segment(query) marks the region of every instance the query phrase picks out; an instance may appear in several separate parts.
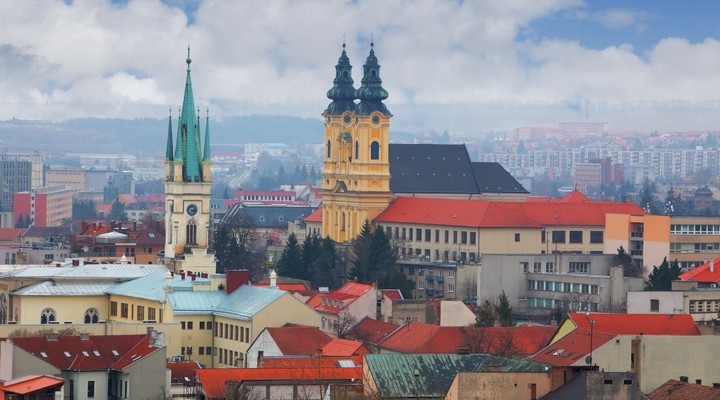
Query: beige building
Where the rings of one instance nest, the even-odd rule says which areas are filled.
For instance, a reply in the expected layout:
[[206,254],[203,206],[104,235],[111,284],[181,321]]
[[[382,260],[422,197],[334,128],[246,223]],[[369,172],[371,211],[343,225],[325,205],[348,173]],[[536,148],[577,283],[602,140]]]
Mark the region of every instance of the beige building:
[[672,216],[670,219],[670,253],[667,261],[677,261],[682,269],[689,269],[704,264],[708,261],[720,257],[720,217],[716,216]]
[[86,172],[82,169],[66,169],[49,169],[45,171],[45,186],[63,186],[67,188],[73,189],[78,192],[84,192],[86,189]]
[[698,286],[698,282],[690,281],[674,281],[672,285],[672,291],[636,291],[628,292],[627,301],[628,313],[686,314],[690,314],[696,322],[711,325],[713,321],[718,319],[718,313],[720,313],[720,288],[716,287],[704,288]]
[[575,163],[573,167],[573,176],[575,187],[578,190],[585,193],[591,188],[597,189],[601,186],[602,180],[602,164],[598,163]]

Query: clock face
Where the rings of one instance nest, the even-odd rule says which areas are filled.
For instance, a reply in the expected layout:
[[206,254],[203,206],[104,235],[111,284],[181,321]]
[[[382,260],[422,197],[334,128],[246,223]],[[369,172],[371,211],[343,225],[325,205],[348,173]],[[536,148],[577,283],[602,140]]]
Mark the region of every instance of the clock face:
[[189,216],[194,216],[196,215],[198,210],[196,205],[195,204],[191,204],[187,206],[186,211]]

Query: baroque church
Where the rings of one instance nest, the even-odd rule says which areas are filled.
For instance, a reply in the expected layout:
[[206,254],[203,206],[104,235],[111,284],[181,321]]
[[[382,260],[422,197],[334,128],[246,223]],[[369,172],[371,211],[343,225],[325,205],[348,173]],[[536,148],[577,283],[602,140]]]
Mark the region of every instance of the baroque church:
[[383,102],[389,94],[382,86],[379,63],[372,43],[364,67],[360,88],[355,89],[350,62],[344,44],[336,69],[333,86],[327,93],[330,103],[323,114],[325,126],[322,195],[322,207],[306,219],[309,227],[320,222],[320,236],[329,236],[337,242],[349,242],[359,234],[365,220],[372,221],[386,209],[395,198],[402,196],[512,201],[525,200],[529,193],[498,163],[472,162],[465,145],[399,144],[390,143],[389,127],[392,115]]
[[166,241],[163,255],[160,261],[176,271],[183,270],[197,272],[215,273],[216,263],[212,254],[208,254],[210,222],[210,203],[212,180],[211,171],[209,114],[205,119],[204,144],[201,148],[200,110],[195,108],[191,77],[191,64],[190,51],[188,47],[187,70],[183,102],[179,113],[174,144],[173,138],[172,115],[168,120],[168,126],[164,178],[166,209],[165,223],[166,229]]

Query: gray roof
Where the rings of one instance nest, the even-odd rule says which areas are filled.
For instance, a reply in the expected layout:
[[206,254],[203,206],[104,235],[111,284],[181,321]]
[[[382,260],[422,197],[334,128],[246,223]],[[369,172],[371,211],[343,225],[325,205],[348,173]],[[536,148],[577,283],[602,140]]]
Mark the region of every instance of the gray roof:
[[13,296],[45,296],[49,295],[64,296],[87,296],[100,295],[105,296],[107,290],[115,284],[110,282],[101,283],[79,282],[72,283],[62,282],[45,281],[24,287],[13,292]]
[[251,320],[254,316],[277,300],[282,296],[288,293],[281,290],[262,287],[256,287],[248,285],[243,285],[234,291],[217,307],[213,313],[215,315],[245,320]]
[[69,266],[60,267],[46,266],[35,266],[19,267],[12,270],[0,273],[0,277],[9,277],[31,279],[41,279],[53,277],[58,280],[62,279],[115,280],[127,280],[136,278],[159,272],[166,272],[167,268],[163,265],[155,264],[87,264],[73,267]]
[[468,152],[464,144],[389,144],[390,173],[391,174],[390,189],[392,193],[463,194],[498,193],[528,193],[500,164],[471,162]]
[[546,372],[549,367],[544,364],[529,361],[513,359],[485,354],[470,354],[466,355],[452,354],[366,354],[364,360],[382,398],[444,398],[457,373],[462,372],[479,372],[487,370],[491,367],[503,367],[506,372]]
[[[129,281],[118,284],[110,288],[106,293],[162,302],[164,299],[165,290],[166,286],[165,281],[165,273],[157,272]],[[195,282],[188,278],[183,279],[177,274],[173,277],[171,285],[173,291],[192,290],[192,286],[196,284],[200,285],[209,283],[209,279],[203,278],[197,278]]]
[[231,206],[223,218],[223,222],[229,222],[237,219],[240,215],[244,215],[252,221],[252,225],[257,228],[274,228],[286,230],[288,227],[288,222],[310,215],[317,207],[295,205],[275,204],[271,205],[259,204],[248,204],[236,203]]
[[211,314],[229,295],[224,291],[180,291],[168,293],[167,298],[174,314]]

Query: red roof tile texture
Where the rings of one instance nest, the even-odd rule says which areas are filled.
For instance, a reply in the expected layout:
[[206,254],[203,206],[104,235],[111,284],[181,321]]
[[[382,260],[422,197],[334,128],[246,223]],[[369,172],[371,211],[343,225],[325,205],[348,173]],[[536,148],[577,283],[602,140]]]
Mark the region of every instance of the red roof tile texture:
[[304,218],[304,222],[318,223],[322,222],[322,206],[320,206],[312,213],[308,216]]
[[345,360],[351,360],[355,366],[362,366],[363,362],[363,356],[360,355],[348,357],[332,356],[326,356],[324,355],[318,359],[317,357],[292,357],[288,358],[282,357],[267,357],[263,359],[262,365],[259,365],[258,368],[292,368],[296,369],[307,368],[332,368],[339,367],[339,362]]
[[575,329],[552,344],[533,355],[529,360],[558,366],[570,366],[578,362],[585,366],[585,359],[590,353],[590,347],[594,351],[614,338],[615,334],[610,334],[593,331],[591,340],[590,330],[582,329]]
[[320,349],[331,340],[331,337],[316,327],[302,326],[288,326],[277,328],[267,328],[267,332],[273,339],[283,355],[312,355],[317,354]]
[[688,281],[694,281],[704,283],[716,283],[720,282],[720,258],[717,258],[682,274],[678,278],[679,280]]
[[594,331],[616,335],[638,334],[653,335],[701,335],[692,316],[688,314],[676,314],[672,315],[662,314],[626,314],[604,313],[569,313],[568,318],[580,329],[590,330],[591,320],[594,321],[593,328]]
[[191,381],[195,376],[195,370],[203,367],[196,361],[186,361],[182,362],[167,362],[165,367],[171,371],[171,383],[182,383],[186,382],[185,378]]
[[334,338],[322,347],[322,356],[350,356],[369,353],[369,350],[359,341],[335,338]]
[[352,328],[345,337],[347,337],[373,344],[377,344],[381,342],[393,332],[400,328],[399,326],[389,323],[365,317]]
[[230,381],[244,382],[253,381],[289,381],[297,384],[306,381],[315,381],[319,379],[326,381],[341,380],[361,379],[363,374],[362,368],[308,368],[254,368],[252,369],[205,369],[197,370],[196,373],[208,399],[224,399],[226,394],[225,389],[225,382]]
[[649,394],[648,397],[652,400],[720,400],[720,388],[718,388],[674,380],[670,380]]
[[9,393],[21,395],[26,395],[37,392],[60,387],[64,384],[64,379],[46,375],[31,375],[4,382],[0,382],[0,393]]

